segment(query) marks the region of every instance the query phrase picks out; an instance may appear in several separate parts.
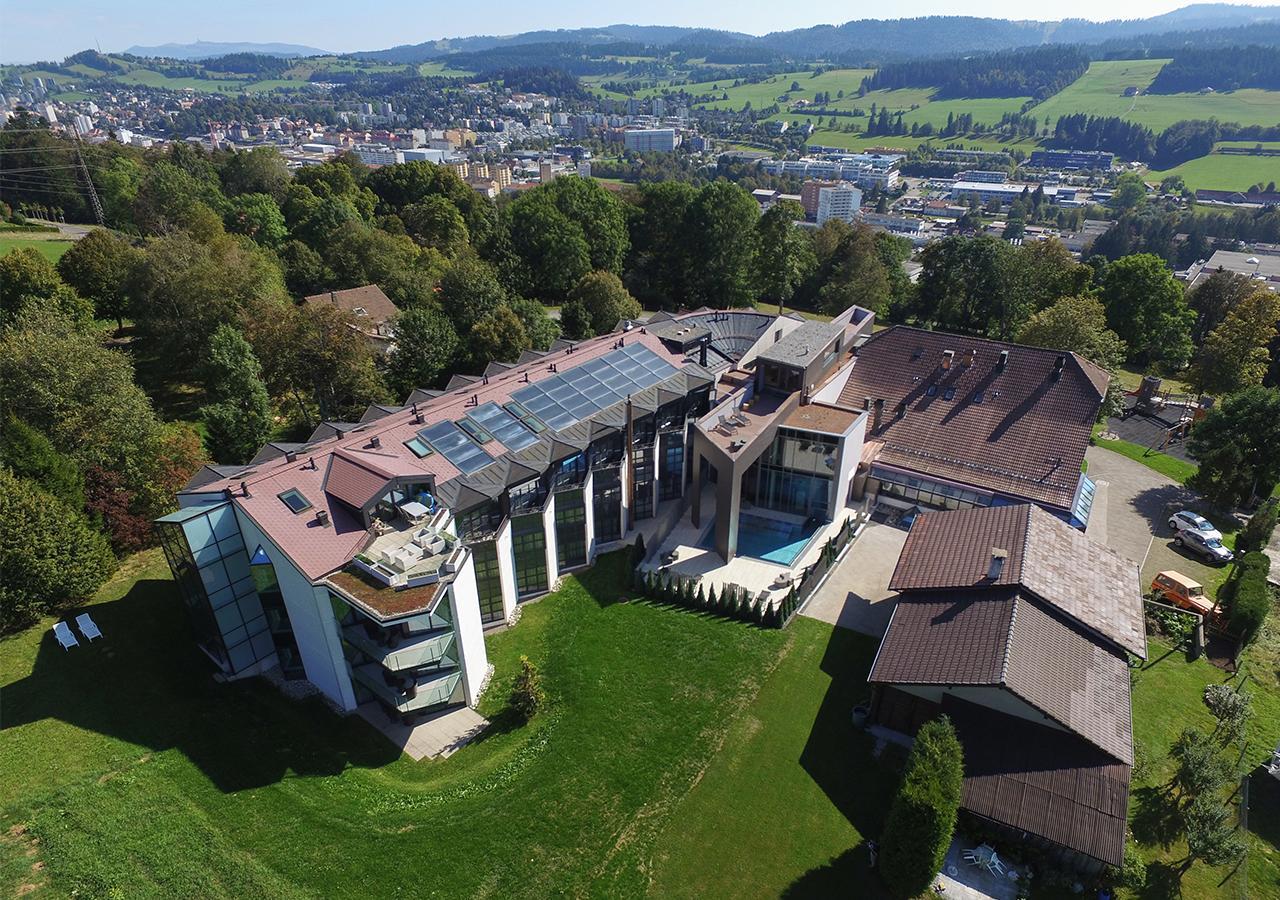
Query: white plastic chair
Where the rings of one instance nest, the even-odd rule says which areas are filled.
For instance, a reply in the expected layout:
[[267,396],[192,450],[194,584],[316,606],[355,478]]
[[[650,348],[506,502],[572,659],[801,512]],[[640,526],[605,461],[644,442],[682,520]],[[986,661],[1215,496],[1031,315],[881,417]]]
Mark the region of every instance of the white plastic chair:
[[81,633],[91,642],[96,639],[103,637],[102,633],[96,624],[92,619],[89,613],[84,613],[77,616],[75,620],[77,626]]
[[79,643],[71,629],[65,622],[56,622],[52,629],[55,637],[64,650],[68,650]]

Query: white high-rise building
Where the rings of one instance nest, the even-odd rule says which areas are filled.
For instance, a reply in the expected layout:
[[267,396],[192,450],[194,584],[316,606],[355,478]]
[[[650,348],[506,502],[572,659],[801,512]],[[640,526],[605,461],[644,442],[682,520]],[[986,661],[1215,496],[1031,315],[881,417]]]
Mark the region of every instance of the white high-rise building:
[[851,223],[861,207],[862,190],[846,182],[834,186],[823,187],[819,190],[817,220],[819,226],[830,219],[837,219]]

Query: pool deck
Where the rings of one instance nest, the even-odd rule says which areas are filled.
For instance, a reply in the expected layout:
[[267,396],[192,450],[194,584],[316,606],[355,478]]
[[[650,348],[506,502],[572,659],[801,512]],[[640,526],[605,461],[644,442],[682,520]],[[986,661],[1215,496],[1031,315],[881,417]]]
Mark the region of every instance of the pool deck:
[[[701,503],[704,519],[703,527],[695,528],[687,514],[641,567],[642,571],[661,572],[695,578],[709,589],[713,586],[719,593],[727,584],[735,584],[753,593],[768,592],[772,602],[781,602],[789,588],[776,586],[775,580],[780,573],[796,573],[816,561],[824,544],[841,526],[845,519],[854,517],[854,510],[847,507],[841,509],[835,521],[820,528],[810,540],[802,554],[789,566],[739,554],[727,564],[716,550],[701,546],[707,523],[715,520],[715,485],[703,485]],[[795,517],[756,508],[746,508],[746,513],[800,520]],[[674,551],[676,560],[668,565],[663,562]]]

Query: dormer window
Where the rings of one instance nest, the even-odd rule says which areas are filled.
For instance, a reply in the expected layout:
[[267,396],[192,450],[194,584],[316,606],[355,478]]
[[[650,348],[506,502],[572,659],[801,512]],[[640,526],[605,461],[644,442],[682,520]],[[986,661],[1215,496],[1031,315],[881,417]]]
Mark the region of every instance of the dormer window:
[[297,489],[290,489],[278,495],[279,499],[296,515],[312,507],[311,502],[304,497]]
[[353,308],[352,312],[359,317],[366,317],[368,314],[366,309],[358,306]]

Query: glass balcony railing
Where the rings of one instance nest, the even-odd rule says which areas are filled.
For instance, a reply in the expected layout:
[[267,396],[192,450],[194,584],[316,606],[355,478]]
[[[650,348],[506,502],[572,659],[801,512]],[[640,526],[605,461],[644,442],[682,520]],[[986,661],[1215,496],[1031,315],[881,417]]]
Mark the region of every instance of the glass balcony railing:
[[423,673],[412,679],[393,676],[379,664],[369,663],[352,667],[353,676],[383,703],[401,713],[408,713],[462,700],[461,672],[457,669]]
[[344,638],[363,653],[389,670],[399,671],[436,663],[445,658],[455,665],[457,660],[455,632],[450,628],[399,639],[394,647],[387,640],[370,636],[362,624],[344,626],[343,631]]

